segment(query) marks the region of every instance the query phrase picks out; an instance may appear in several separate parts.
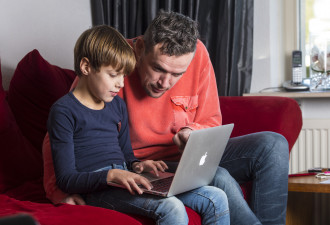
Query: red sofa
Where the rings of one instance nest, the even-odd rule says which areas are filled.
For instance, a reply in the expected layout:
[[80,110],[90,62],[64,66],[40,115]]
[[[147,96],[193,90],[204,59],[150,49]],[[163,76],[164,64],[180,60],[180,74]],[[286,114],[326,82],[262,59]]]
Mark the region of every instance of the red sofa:
[[[43,167],[41,146],[46,130],[46,122],[49,109],[55,100],[67,93],[75,76],[73,71],[52,65],[42,58],[37,50],[33,50],[22,59],[17,66],[8,91],[4,91],[0,81],[0,190],[0,218],[21,213],[27,213],[42,225],[91,224],[154,224],[153,220],[135,215],[128,215],[114,211],[90,206],[74,206],[65,204],[53,205],[46,199],[42,183]],[[301,111],[297,103],[293,99],[278,97],[219,97],[224,124],[235,123],[235,127],[232,136],[236,136],[259,131],[273,131],[283,134],[287,139],[291,149],[297,138],[302,125]],[[201,224],[199,215],[191,209],[186,208],[190,219],[189,224]],[[248,185],[241,187],[248,198]]]

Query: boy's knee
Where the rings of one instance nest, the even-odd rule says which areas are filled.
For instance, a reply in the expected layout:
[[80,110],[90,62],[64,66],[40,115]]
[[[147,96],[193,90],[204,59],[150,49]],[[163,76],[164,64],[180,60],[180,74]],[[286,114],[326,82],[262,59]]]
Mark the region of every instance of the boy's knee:
[[208,195],[211,201],[216,205],[224,203],[224,205],[228,205],[228,201],[227,196],[225,192],[219,188],[212,186],[207,186],[204,188],[206,188],[209,194],[210,195]]
[[184,216],[187,214],[186,211],[184,204],[180,200],[175,197],[171,197],[163,200],[159,207],[161,208],[161,211],[166,212],[166,215],[170,214]]
[[238,183],[236,181],[225,168],[221,167],[218,167],[215,175],[210,185],[214,186],[218,188],[219,188],[227,193],[227,192],[231,192],[235,190],[240,190]]

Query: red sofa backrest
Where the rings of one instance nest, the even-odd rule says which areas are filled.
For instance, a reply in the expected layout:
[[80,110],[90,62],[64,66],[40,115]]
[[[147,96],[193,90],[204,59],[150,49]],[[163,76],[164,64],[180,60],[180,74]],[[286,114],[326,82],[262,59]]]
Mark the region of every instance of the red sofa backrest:
[[223,120],[223,124],[233,123],[236,124],[232,133],[232,137],[263,131],[271,131],[282,134],[288,140],[290,152],[298,137],[302,127],[302,115],[301,110],[297,102],[293,99],[284,97],[264,96],[249,96],[244,97],[219,97],[220,104]]

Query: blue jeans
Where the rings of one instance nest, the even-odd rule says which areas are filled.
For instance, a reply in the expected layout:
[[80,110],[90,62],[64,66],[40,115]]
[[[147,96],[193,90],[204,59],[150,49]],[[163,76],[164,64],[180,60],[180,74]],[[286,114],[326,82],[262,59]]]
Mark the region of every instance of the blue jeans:
[[[228,202],[226,195],[223,191],[218,188],[210,186],[205,186],[168,198],[164,198],[148,194],[138,195],[131,195],[127,190],[114,187],[110,187],[106,190],[84,195],[83,197],[88,205],[96,206],[114,210],[125,213],[137,214],[149,217],[156,220],[156,224],[173,225],[188,224],[188,218],[184,205],[188,206],[200,214],[202,218],[202,224],[230,224],[230,219],[229,215]],[[124,167],[119,165],[114,165],[110,168],[124,169]]]
[[[224,190],[227,195],[229,204],[231,223],[236,225],[245,224],[251,225],[254,224],[285,224],[288,187],[289,153],[287,140],[281,135],[273,132],[260,132],[230,139],[220,163],[221,168],[219,168],[215,177],[211,184]],[[252,180],[252,187],[250,207],[244,199],[239,185]]]
[[[230,218],[231,224],[239,225],[272,224],[285,224],[288,187],[289,153],[287,140],[281,135],[273,132],[260,132],[229,139],[226,149],[211,185],[218,187],[226,193],[229,202]],[[246,183],[252,180],[252,187],[250,205],[246,202],[239,184]],[[176,169],[177,163],[171,162],[166,162],[173,173]]]

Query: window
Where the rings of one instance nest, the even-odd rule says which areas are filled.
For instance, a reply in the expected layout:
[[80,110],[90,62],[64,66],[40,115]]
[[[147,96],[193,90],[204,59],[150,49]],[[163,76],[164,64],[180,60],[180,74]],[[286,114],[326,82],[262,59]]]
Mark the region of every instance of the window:
[[[313,44],[310,42],[313,42],[313,37],[317,34],[328,32],[330,33],[330,15],[329,11],[330,7],[330,0],[299,0],[300,12],[300,20],[298,24],[300,25],[300,45],[305,57],[306,77],[309,77],[310,73],[310,68],[311,63],[310,58],[311,53]],[[327,48],[327,53],[330,54],[330,45]]]

